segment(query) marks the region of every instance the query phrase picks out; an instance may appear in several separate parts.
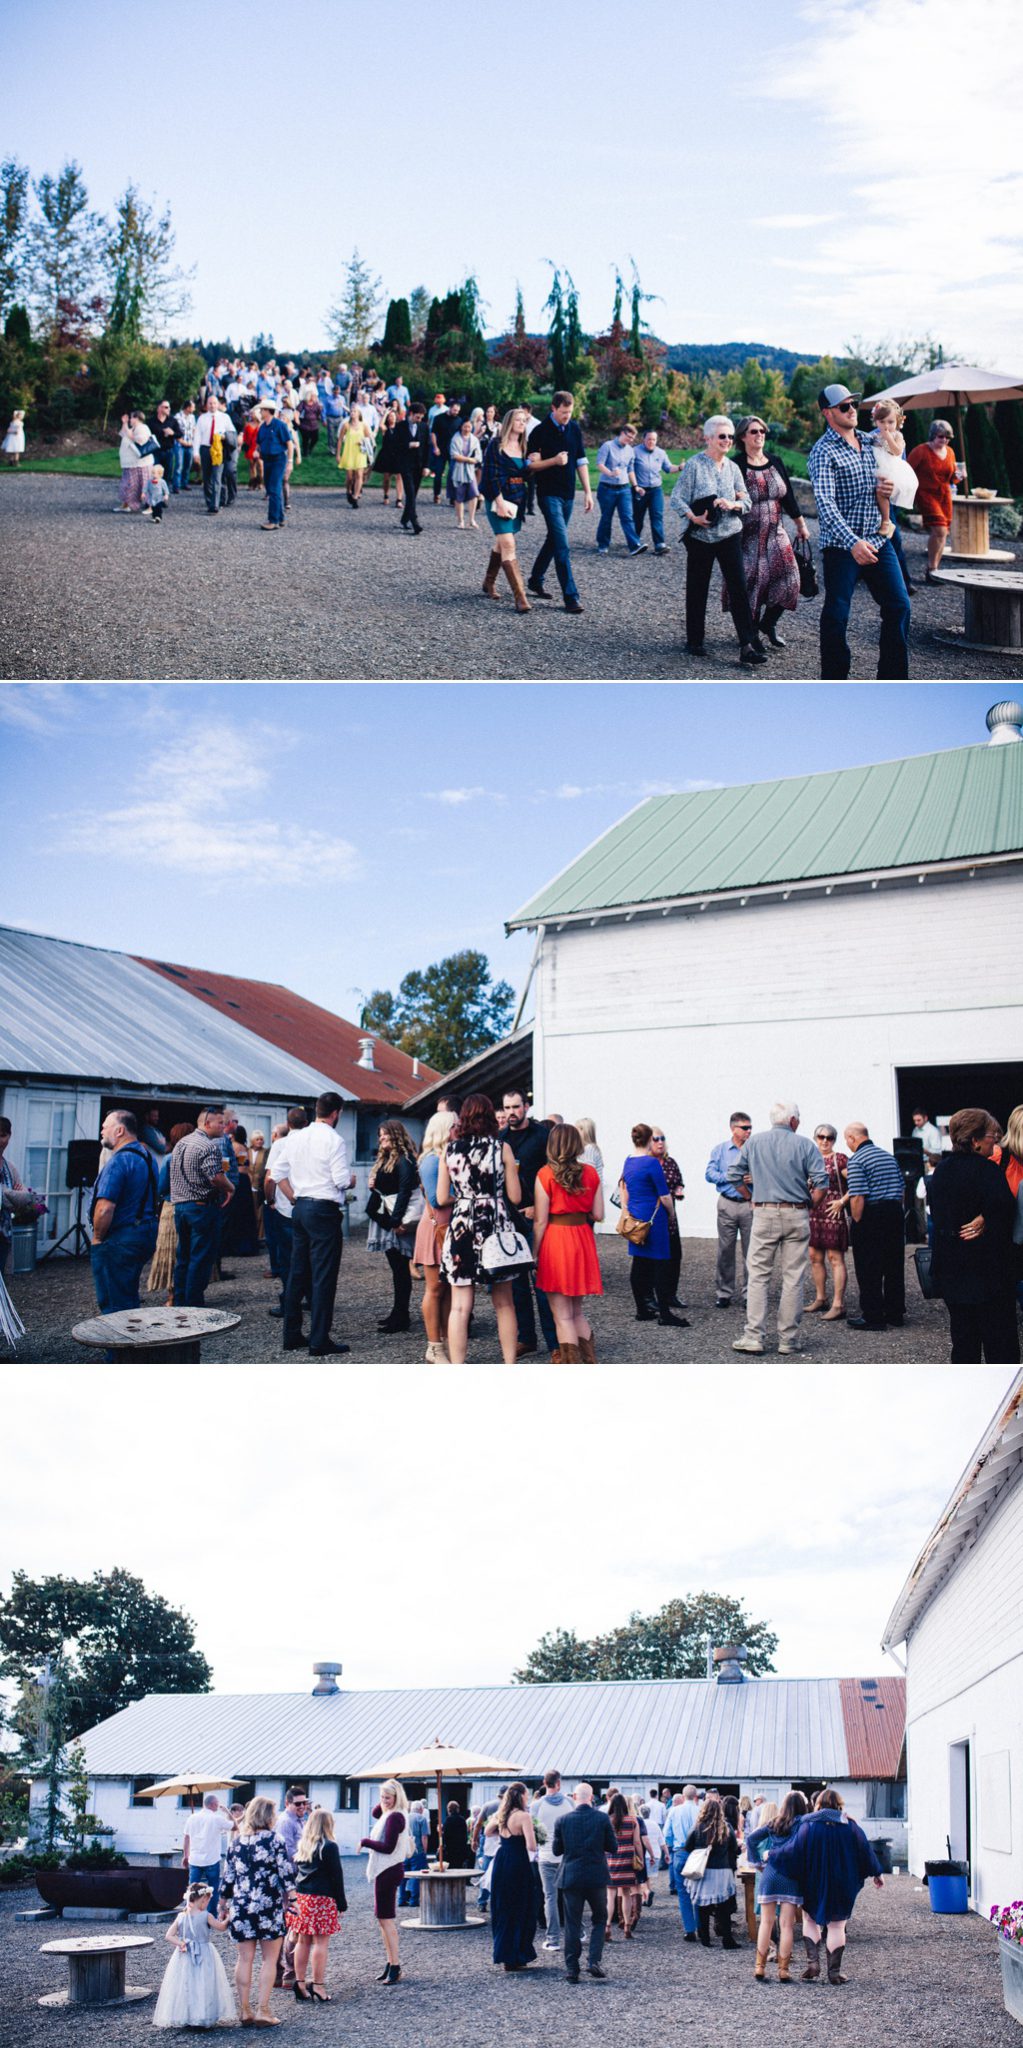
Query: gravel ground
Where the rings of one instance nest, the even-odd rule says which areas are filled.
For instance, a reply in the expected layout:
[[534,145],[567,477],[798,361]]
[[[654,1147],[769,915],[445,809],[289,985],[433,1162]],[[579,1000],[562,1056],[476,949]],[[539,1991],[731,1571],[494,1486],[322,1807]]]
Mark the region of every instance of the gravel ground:
[[[491,1966],[489,1930],[402,1936],[403,1980],[392,1995],[374,1984],[382,1953],[360,1869],[350,1860],[345,1871],[351,1905],[342,1932],[331,1944],[328,1980],[334,2011],[315,2011],[278,1992],[273,2007],[298,2039],[344,2040],[347,2048],[378,2048],[397,2022],[403,2040],[452,2048],[496,2048],[551,2036],[575,2048],[636,2048],[679,2036],[718,2048],[748,2048],[752,2040],[774,2048],[802,2048],[826,2036],[829,2048],[863,2048],[864,2041],[920,2048],[1004,2048],[1019,2042],[1018,2026],[1003,2009],[996,1942],[980,1916],[935,1917],[913,1877],[889,1879],[883,1892],[865,1889],[851,1930],[845,1986],[756,1984],[749,1945],[734,1954],[682,1943],[677,1912],[661,1876],[654,1910],[643,1916],[636,1939],[627,1947],[618,1939],[605,1953],[608,1982],[567,1985],[559,1957],[539,1950],[537,1966],[511,1978]],[[39,2008],[37,1997],[65,1983],[65,1960],[37,1955],[40,1944],[65,1932],[102,1933],[99,1922],[15,1924],[14,1911],[35,1903],[35,1893],[6,1894],[0,1906],[4,1959],[2,2038],[28,2048],[72,2036],[77,2048],[114,2048],[151,2038],[152,2000],[117,2009],[66,2011]],[[167,1958],[162,1926],[150,1927],[155,1945],[128,1958],[128,1983],[158,1987]],[[216,1937],[230,1972],[232,1958],[229,1937]]]
[[[681,1297],[688,1302],[689,1331],[635,1323],[625,1247],[610,1233],[598,1237],[606,1293],[592,1309],[599,1360],[665,1364],[737,1363],[730,1344],[743,1328],[740,1308],[718,1311],[714,1305],[715,1241],[686,1239]],[[17,1358],[33,1362],[81,1362],[97,1355],[76,1345],[69,1334],[74,1323],[96,1314],[88,1262],[63,1259],[44,1263],[32,1275],[8,1277],[9,1289],[29,1333],[17,1345]],[[947,1318],[942,1304],[922,1300],[907,1250],[908,1324],[881,1337],[850,1331],[842,1321],[824,1326],[816,1315],[804,1318],[800,1334],[806,1360],[830,1365],[882,1360],[897,1363],[945,1362],[948,1357]],[[389,1274],[380,1255],[369,1255],[361,1232],[346,1243],[335,1313],[335,1337],[352,1345],[351,1363],[423,1361],[425,1342],[418,1319],[410,1334],[390,1337],[376,1335],[376,1320],[390,1308]],[[243,1320],[236,1330],[204,1341],[203,1358],[226,1363],[271,1362],[281,1356],[281,1324],[265,1313],[277,1294],[262,1257],[232,1261],[232,1278],[208,1289],[208,1306],[238,1311]],[[470,1359],[473,1364],[500,1361],[494,1319],[485,1297],[478,1304]],[[851,1272],[847,1308],[852,1315],[859,1303]],[[419,1291],[414,1283],[413,1312],[418,1311]]]
[[[804,604],[782,627],[790,645],[763,670],[739,670],[731,627],[711,601],[709,659],[682,656],[683,558],[680,551],[628,561],[619,538],[607,559],[594,556],[594,524],[576,503],[574,558],[586,616],[571,618],[557,602],[535,606],[530,617],[516,617],[507,588],[498,607],[480,596],[490,531],[458,533],[450,509],[421,498],[424,534],[410,539],[374,490],[355,514],[339,490],[297,490],[288,527],[279,535],[258,532],[263,500],[245,491],[211,530],[199,492],[170,505],[162,524],[112,514],[117,485],[97,478],[7,472],[0,480],[0,543],[7,591],[0,603],[0,675],[8,678],[613,680],[812,679],[818,675],[818,603]],[[913,677],[918,681],[1023,678],[1023,659],[964,652],[937,639],[934,629],[962,627],[962,593],[934,586],[920,589],[914,601]],[[853,678],[872,678],[876,673],[877,612],[863,593],[852,610]],[[544,534],[540,516],[527,523],[519,551],[527,568]],[[915,576],[923,574],[924,540],[911,534],[906,547]]]

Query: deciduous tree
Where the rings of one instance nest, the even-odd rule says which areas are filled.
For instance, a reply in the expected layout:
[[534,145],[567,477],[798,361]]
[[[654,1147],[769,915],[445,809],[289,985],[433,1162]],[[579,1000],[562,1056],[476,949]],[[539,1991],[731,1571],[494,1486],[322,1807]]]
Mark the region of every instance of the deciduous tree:
[[562,1679],[615,1680],[695,1678],[705,1675],[708,1637],[716,1647],[734,1641],[746,1646],[748,1672],[755,1677],[771,1671],[778,1639],[767,1625],[749,1617],[742,1602],[731,1597],[704,1592],[673,1599],[652,1616],[633,1612],[624,1624],[584,1643],[572,1631],[556,1630],[542,1638],[523,1667],[512,1674],[514,1683],[546,1683]]
[[412,970],[403,977],[396,995],[388,991],[375,991],[362,1006],[361,1018],[364,1028],[376,1030],[392,1044],[446,1073],[495,1043],[507,1030],[515,994],[507,982],[493,982],[486,956],[473,949],[465,949],[422,970]]

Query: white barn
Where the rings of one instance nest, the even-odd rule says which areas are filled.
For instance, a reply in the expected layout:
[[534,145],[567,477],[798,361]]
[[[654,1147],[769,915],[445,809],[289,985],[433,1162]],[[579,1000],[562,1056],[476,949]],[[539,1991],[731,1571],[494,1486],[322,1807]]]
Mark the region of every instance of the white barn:
[[971,1903],[981,1913],[1023,1894],[1023,1372],[1014,1381],[917,1558],[886,1626],[883,1647],[894,1654],[905,1644],[910,1865],[919,1874],[927,1861],[945,1856],[947,1840],[953,1856],[969,1864]]
[[[832,1782],[870,1834],[891,1839],[894,1854],[904,1853],[904,1686],[901,1678],[747,1679],[735,1661],[721,1664],[718,1679],[356,1691],[337,1687],[340,1665],[316,1665],[317,1685],[311,1693],[246,1695],[150,1695],[95,1727],[81,1738],[90,1780],[90,1809],[115,1832],[116,1845],[127,1855],[154,1857],[179,1847],[186,1816],[167,1799],[148,1801],[139,1796],[152,1781],[185,1773],[243,1780],[237,1799],[262,1794],[279,1802],[287,1785],[297,1782],[337,1815],[337,1835],[344,1852],[355,1853],[379,1789],[358,1775],[434,1739],[509,1760],[532,1786],[555,1764],[570,1787],[579,1778],[644,1794],[655,1784],[679,1791],[688,1780],[737,1794],[758,1789],[778,1797],[794,1783],[810,1791]],[[493,1796],[493,1782],[445,1784],[444,1795],[476,1802]],[[45,1779],[32,1785],[32,1809],[46,1804]],[[405,1789],[437,1805],[434,1783]]]
[[816,1120],[864,1120],[881,1146],[910,1131],[915,1106],[940,1116],[977,1101],[1003,1119],[1023,1094],[1023,745],[1018,744],[1023,707],[1012,703],[992,707],[988,743],[834,772],[649,798],[603,835],[507,922],[536,932],[533,1091],[537,1105],[593,1117],[610,1176],[617,1174],[634,1121],[659,1119],[686,1179],[685,1232],[713,1236],[717,1201],[703,1174],[712,1146],[728,1135],[728,1114],[743,1107],[762,1128],[773,1099],[797,1099],[808,1133]]

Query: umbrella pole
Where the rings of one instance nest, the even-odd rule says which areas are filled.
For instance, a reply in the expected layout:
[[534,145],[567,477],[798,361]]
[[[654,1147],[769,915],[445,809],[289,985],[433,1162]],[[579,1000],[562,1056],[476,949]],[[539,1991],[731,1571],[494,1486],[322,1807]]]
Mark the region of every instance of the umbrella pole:
[[442,1774],[439,1769],[436,1775],[437,1779],[438,1823],[438,1866],[440,1870],[444,1870],[443,1846],[442,1831],[443,1825],[442,1802]]
[[963,481],[964,495],[969,495],[970,487],[964,435],[964,427],[961,400],[957,398],[954,404],[954,410],[956,425],[960,460],[963,464],[965,473]]

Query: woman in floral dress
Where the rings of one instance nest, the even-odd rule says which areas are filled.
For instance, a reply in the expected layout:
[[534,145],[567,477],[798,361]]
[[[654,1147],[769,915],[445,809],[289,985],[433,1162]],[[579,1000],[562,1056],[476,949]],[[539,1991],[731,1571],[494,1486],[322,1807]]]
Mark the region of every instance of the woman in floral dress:
[[[285,1933],[285,1905],[293,1889],[295,1870],[280,1836],[275,1832],[276,1809],[271,1799],[255,1798],[247,1805],[237,1834],[227,1852],[221,1895],[227,1906],[229,1935],[237,1947],[235,1978],[242,2025],[277,2025],[281,2023],[269,2010],[279,1952]],[[256,2012],[251,2009],[250,1994],[257,1945],[261,1949]]]
[[[843,1199],[847,1193],[848,1155],[834,1150],[838,1132],[833,1125],[820,1123],[815,1130],[814,1137],[828,1174],[829,1184],[824,1200],[810,1212],[809,1254],[815,1286],[815,1297],[806,1312],[822,1312],[824,1320],[838,1320],[845,1316],[844,1304],[847,1280],[846,1254],[850,1240]],[[827,1265],[832,1269],[833,1301],[829,1309],[827,1295]]]
[[510,1245],[514,1227],[507,1213],[506,1199],[517,1205],[521,1200],[521,1186],[516,1159],[509,1145],[502,1140],[491,1100],[482,1094],[467,1098],[438,1170],[437,1205],[453,1205],[441,1261],[441,1272],[451,1289],[447,1344],[450,1363],[465,1363],[469,1323],[478,1282],[490,1285],[504,1363],[516,1362],[518,1343],[511,1275],[490,1283],[481,1263],[482,1245],[498,1225],[504,1228]]
[[[790,477],[780,456],[766,453],[767,426],[759,417],[751,416],[737,422],[735,460],[743,476],[752,507],[743,516],[742,543],[743,568],[755,627],[776,650],[786,645],[776,628],[783,611],[796,611],[800,594],[799,567],[781,517],[783,511],[793,520],[801,539],[808,539],[808,529],[799,508]],[[728,591],[723,588],[723,608],[729,609]]]

